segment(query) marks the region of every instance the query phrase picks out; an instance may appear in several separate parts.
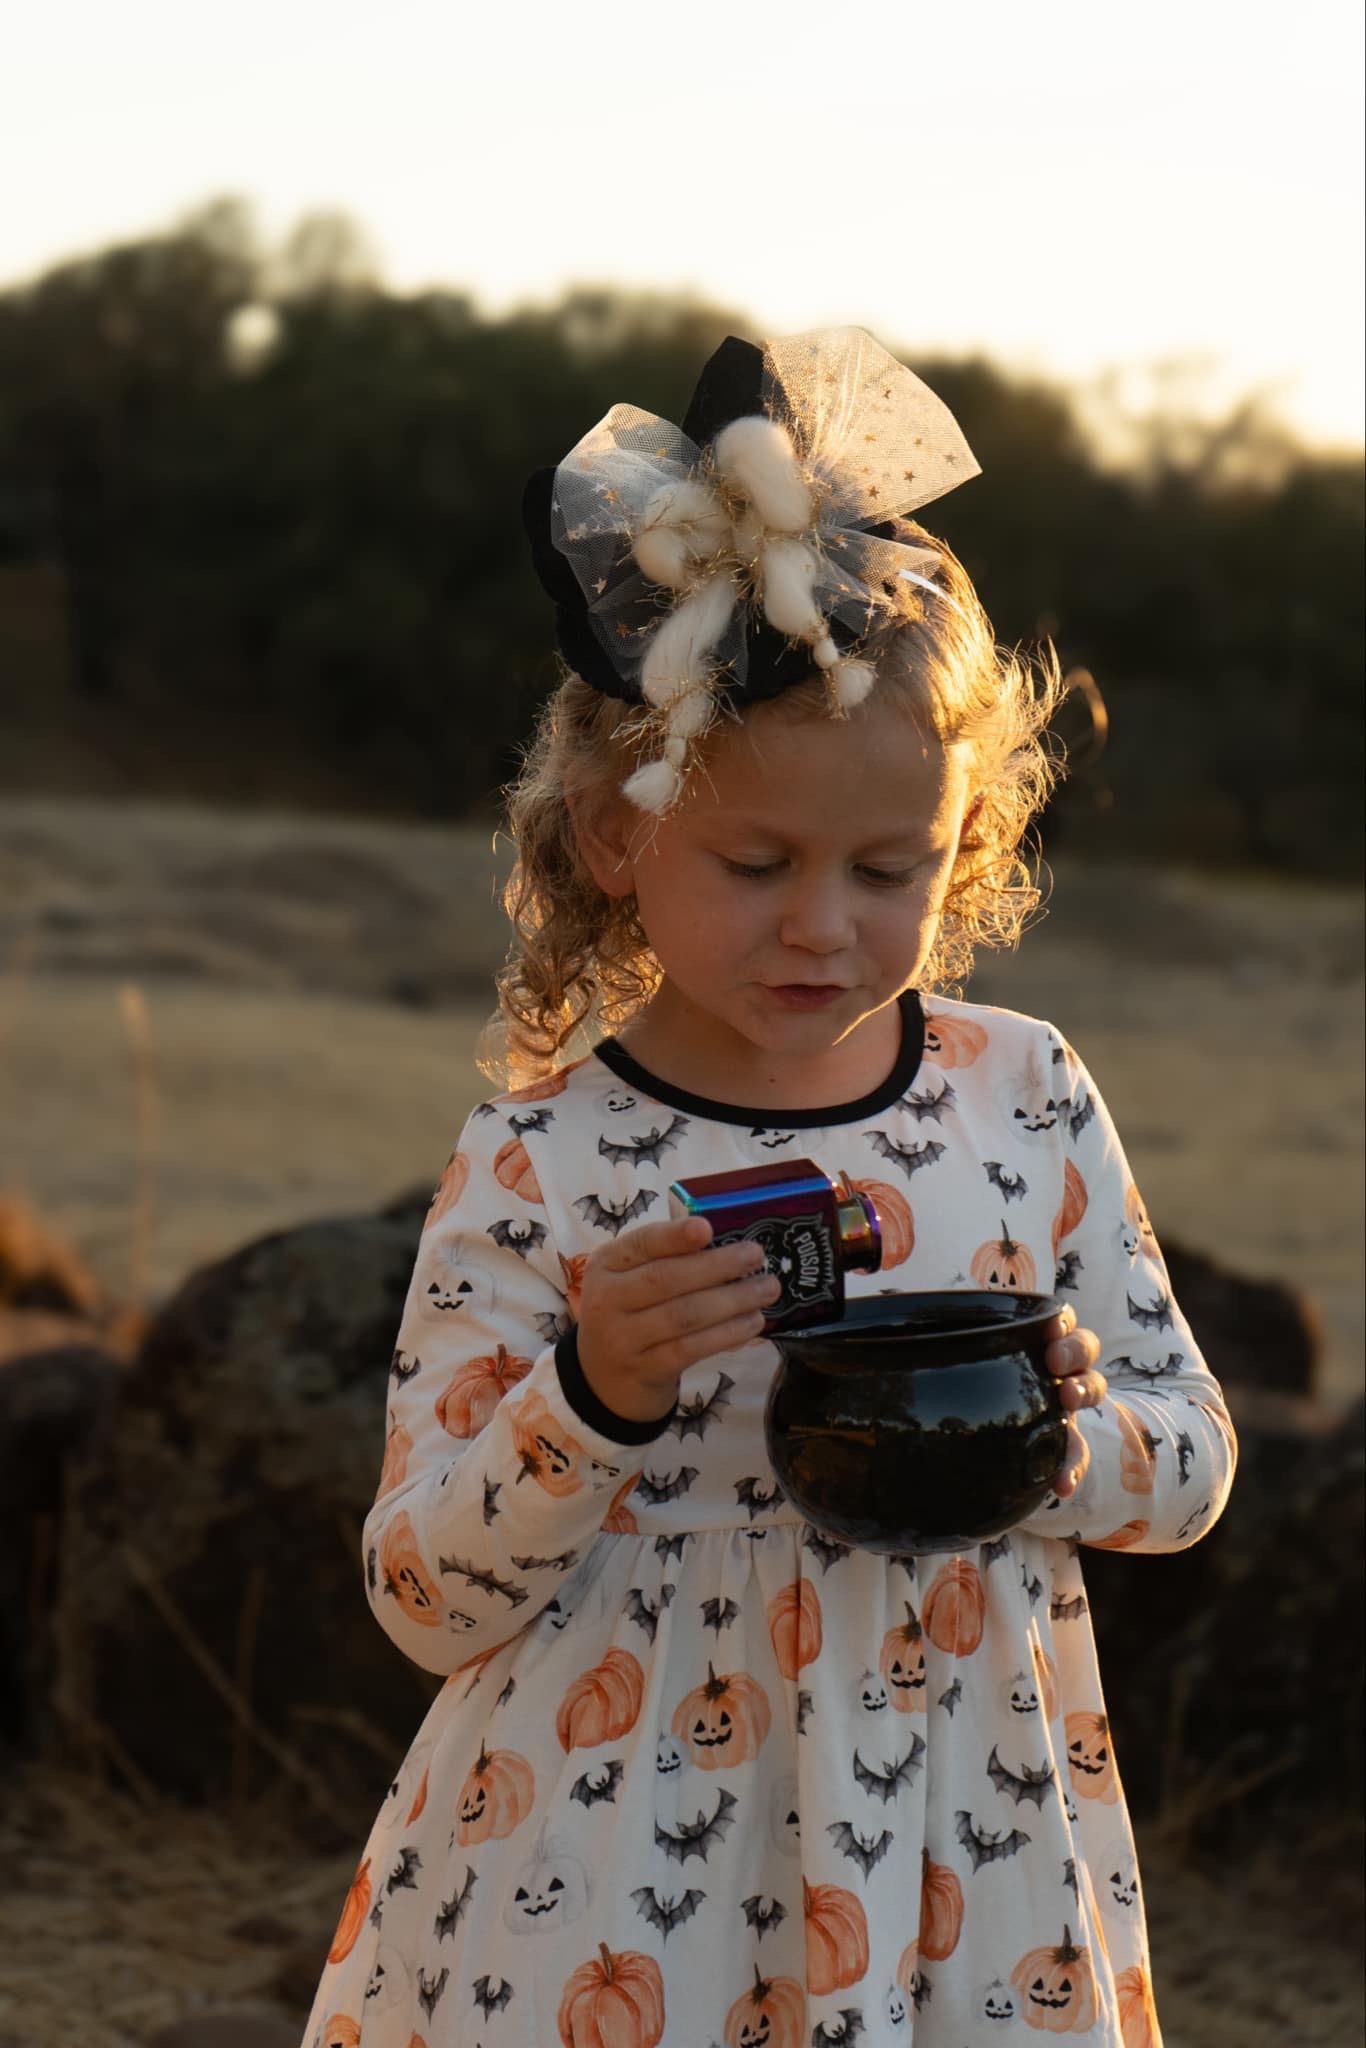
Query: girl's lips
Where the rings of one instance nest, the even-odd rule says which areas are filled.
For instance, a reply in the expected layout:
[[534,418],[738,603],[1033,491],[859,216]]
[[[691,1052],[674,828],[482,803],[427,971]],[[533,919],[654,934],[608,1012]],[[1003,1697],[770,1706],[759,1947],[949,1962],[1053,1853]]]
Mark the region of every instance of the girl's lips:
[[813,985],[791,984],[787,985],[770,985],[770,993],[785,1006],[800,1009],[809,1009],[822,1007],[832,1002],[845,992],[841,985]]

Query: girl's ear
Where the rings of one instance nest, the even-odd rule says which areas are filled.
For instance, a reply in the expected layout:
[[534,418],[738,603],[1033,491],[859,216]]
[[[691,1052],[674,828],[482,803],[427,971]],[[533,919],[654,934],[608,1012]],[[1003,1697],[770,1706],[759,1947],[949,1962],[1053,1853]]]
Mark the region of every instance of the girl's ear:
[[630,850],[630,834],[640,815],[619,796],[594,795],[566,797],[579,855],[604,894],[617,899],[634,893],[634,870]]
[[985,800],[983,793],[978,793],[968,803],[964,812],[960,834],[960,842],[970,834],[982,809]]

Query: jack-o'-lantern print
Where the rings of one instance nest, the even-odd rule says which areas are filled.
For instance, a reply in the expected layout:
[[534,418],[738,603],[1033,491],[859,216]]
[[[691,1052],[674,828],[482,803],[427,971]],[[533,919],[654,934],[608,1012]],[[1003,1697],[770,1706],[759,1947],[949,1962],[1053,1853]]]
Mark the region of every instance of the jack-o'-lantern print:
[[1132,1914],[1140,1901],[1140,1883],[1136,1857],[1131,1841],[1122,1834],[1113,1838],[1095,1863],[1098,1884],[1103,1895],[1126,1914]]
[[1017,1068],[1006,1076],[997,1092],[996,1107],[1000,1123],[1027,1147],[1039,1147],[1052,1142],[1053,1135],[1065,1121],[1069,1108],[1064,1070],[1046,1063],[1032,1048]]
[[1025,1953],[1011,1973],[1011,1983],[1021,1996],[1023,2017],[1030,2028],[1053,2033],[1085,2033],[1094,2025],[1098,2010],[1097,1990],[1089,1949],[1073,1942],[1070,1926],[1064,1925],[1062,1941],[1056,1946],[1038,1946]]
[[517,1936],[548,1933],[579,1920],[587,1910],[591,1894],[588,1873],[582,1860],[570,1854],[567,1845],[553,1837],[547,1837],[543,1826],[529,1858],[515,1871],[512,1891],[504,1907],[503,1924]]
[[919,1941],[918,1936],[905,1946],[901,1952],[896,1967],[896,1981],[912,2008],[917,2011],[922,2007],[930,1993],[930,1983],[920,1965]]
[[620,1486],[612,1498],[601,1525],[604,1532],[622,1534],[638,1534],[638,1525],[634,1512],[626,1504],[627,1498],[635,1488],[638,1476],[633,1472]]
[[1008,1227],[1003,1219],[1001,1236],[978,1247],[970,1262],[970,1275],[980,1286],[994,1291],[1033,1292],[1037,1290],[1037,1273],[1032,1253],[1024,1243],[1011,1237]]
[[684,1744],[693,1763],[703,1770],[718,1770],[746,1761],[757,1755],[771,1726],[771,1712],[767,1696],[759,1682],[747,1673],[740,1672],[719,1676],[709,1661],[707,1680],[684,1696],[672,1718],[672,1731]]
[[886,1714],[890,1708],[891,1697],[887,1682],[878,1674],[866,1669],[857,1681],[853,1690],[854,1703],[859,1713],[876,1716]]
[[913,1214],[910,1204],[900,1190],[883,1181],[872,1179],[856,1179],[852,1182],[856,1189],[871,1200],[879,1218],[881,1245],[881,1272],[889,1271],[909,1259],[915,1247],[915,1232]]
[[535,1783],[533,1768],[524,1756],[507,1748],[489,1751],[482,1739],[479,1752],[460,1789],[457,1801],[456,1842],[465,1848],[493,1839],[505,1839],[526,1819],[534,1803]]
[[1121,1437],[1120,1481],[1125,1491],[1138,1494],[1152,1493],[1157,1454],[1157,1440],[1122,1401],[1114,1401],[1113,1412]]
[[1135,1183],[1130,1181],[1125,1189],[1124,1216],[1121,1237],[1122,1247],[1131,1260],[1141,1251],[1152,1253],[1156,1242],[1155,1235],[1140,1193]]
[[985,1029],[974,1021],[944,1012],[927,1011],[925,1018],[924,1057],[943,1069],[969,1068],[987,1051],[988,1035]]
[[635,1951],[612,1952],[605,1942],[598,1942],[598,1956],[580,1965],[567,1980],[559,2003],[557,2021],[562,2048],[656,2048],[663,2039],[666,2020],[664,1982],[659,1966],[649,1955]]
[[996,1978],[978,1988],[974,1996],[974,2010],[981,2016],[986,2028],[986,2038],[994,2040],[1013,2026],[1022,2017],[1022,1998],[1014,1986]]
[[807,1987],[813,1996],[820,1997],[855,1984],[867,1973],[869,1962],[869,1940],[865,1910],[855,1894],[833,1883],[812,1885],[803,1879],[803,1893],[806,1945]]
[[529,1478],[555,1498],[565,1498],[583,1489],[582,1469],[586,1458],[581,1443],[566,1431],[540,1393],[527,1393],[517,1403],[511,1412],[513,1443],[522,1462],[516,1483]]
[[431,1243],[423,1242],[412,1287],[413,1322],[425,1326],[416,1332],[419,1358],[429,1350],[434,1335],[442,1342],[459,1342],[459,1325],[477,1317],[481,1320],[497,1313],[501,1298],[500,1289],[487,1265],[467,1249],[463,1241],[447,1242],[439,1233]]
[[528,1357],[510,1354],[500,1343],[493,1354],[475,1357],[460,1365],[435,1403],[436,1415],[449,1435],[463,1440],[475,1436],[486,1427],[505,1394],[531,1371],[533,1361]]
[[778,1592],[768,1605],[767,1618],[776,1661],[783,1678],[794,1682],[800,1670],[819,1656],[822,1643],[822,1615],[815,1587],[808,1579],[799,1579]]
[[900,1713],[922,1712],[926,1711],[926,1672],[923,1627],[910,1602],[904,1602],[906,1620],[886,1632],[880,1655],[880,1668],[892,1707]]
[[798,1780],[794,1773],[784,1773],[775,1780],[769,1799],[769,1826],[770,1838],[779,1854],[789,1858],[800,1854],[800,1816],[798,1802]]
[[583,1278],[590,1254],[581,1252],[567,1259],[560,1253],[559,1260],[570,1314],[577,1318],[580,1312]]
[[899,2030],[905,2026],[908,2018],[909,2001],[907,1995],[898,1984],[893,1984],[888,1990],[886,2002],[886,2011],[889,2024],[894,2030]]
[[803,2048],[805,1996],[801,1985],[793,1978],[777,1976],[765,1979],[755,1963],[753,1985],[734,2001],[725,2020],[723,2038],[727,2048]]
[[313,2048],[360,2048],[361,2033],[359,2023],[348,2015],[337,2013],[329,2016],[323,2023],[314,2039]]
[[363,1996],[363,2028],[370,2025],[373,2017],[394,2011],[404,2003],[411,1988],[411,1972],[403,1956],[396,1947],[388,1943],[381,1943],[376,1953]]
[[952,1558],[939,1569],[924,1598],[921,1619],[925,1633],[936,1649],[962,1657],[973,1655],[981,1644],[985,1623],[985,1592],[981,1575],[976,1566],[962,1558]]
[[1118,1785],[1107,1717],[1096,1712],[1074,1711],[1065,1716],[1066,1752],[1072,1788],[1082,1798],[1110,1803],[1118,1799]]
[[425,1627],[440,1627],[445,1619],[440,1595],[418,1547],[410,1520],[405,1513],[396,1513],[386,1525],[379,1548],[379,1568],[386,1595],[392,1596],[409,1619]]

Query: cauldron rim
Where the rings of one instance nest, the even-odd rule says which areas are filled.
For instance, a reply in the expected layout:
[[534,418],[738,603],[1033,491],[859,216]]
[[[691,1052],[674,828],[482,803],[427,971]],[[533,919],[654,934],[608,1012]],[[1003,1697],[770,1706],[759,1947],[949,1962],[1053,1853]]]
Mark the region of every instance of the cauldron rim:
[[[978,1289],[945,1289],[892,1294],[878,1293],[847,1300],[841,1319],[774,1331],[771,1338],[793,1362],[822,1370],[866,1371],[874,1365],[879,1371],[901,1363],[917,1369],[952,1363],[967,1355],[983,1360],[1022,1349],[1042,1351],[1041,1331],[1064,1306],[1056,1296],[1030,1292]],[[959,1320],[970,1308],[978,1313],[967,1320]],[[948,1315],[949,1327],[933,1320]]]

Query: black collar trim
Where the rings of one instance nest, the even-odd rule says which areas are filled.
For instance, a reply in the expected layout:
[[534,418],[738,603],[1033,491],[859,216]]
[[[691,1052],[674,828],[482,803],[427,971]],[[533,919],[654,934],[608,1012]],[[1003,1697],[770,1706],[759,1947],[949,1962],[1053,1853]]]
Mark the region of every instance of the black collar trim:
[[816,1128],[859,1121],[880,1114],[906,1093],[917,1076],[924,1050],[925,1022],[919,991],[907,990],[898,997],[902,1026],[901,1050],[891,1072],[878,1088],[856,1101],[816,1108],[784,1109],[771,1106],[751,1107],[718,1101],[683,1090],[658,1077],[634,1059],[615,1037],[606,1038],[594,1048],[595,1056],[617,1076],[663,1104],[697,1116],[724,1123],[767,1129]]

